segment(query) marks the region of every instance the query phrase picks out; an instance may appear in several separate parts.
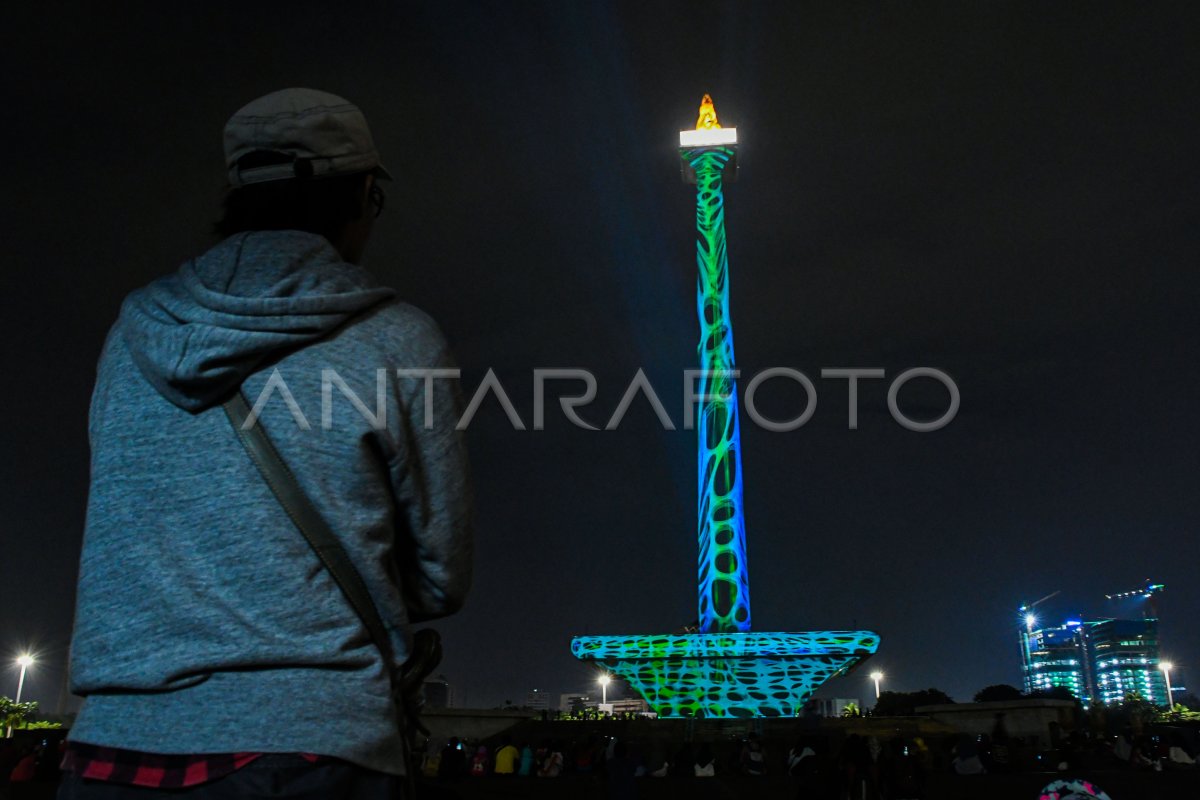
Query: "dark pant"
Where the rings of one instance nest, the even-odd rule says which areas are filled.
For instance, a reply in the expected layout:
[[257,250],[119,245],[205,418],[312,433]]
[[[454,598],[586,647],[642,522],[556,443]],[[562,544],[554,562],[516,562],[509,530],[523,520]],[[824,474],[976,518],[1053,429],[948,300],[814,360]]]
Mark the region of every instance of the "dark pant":
[[266,754],[231,774],[207,783],[183,789],[156,789],[83,779],[72,773],[64,774],[57,796],[58,800],[165,800],[169,798],[186,798],[190,800],[222,800],[270,798],[288,798],[292,800],[396,800],[403,797],[403,778],[378,772],[341,761],[328,760],[312,763],[297,754]]

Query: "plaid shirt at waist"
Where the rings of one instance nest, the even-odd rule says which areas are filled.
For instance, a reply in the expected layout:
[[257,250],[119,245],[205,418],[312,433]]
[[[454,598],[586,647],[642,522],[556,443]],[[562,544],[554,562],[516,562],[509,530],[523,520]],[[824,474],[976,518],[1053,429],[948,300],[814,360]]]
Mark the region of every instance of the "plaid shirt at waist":
[[[198,785],[226,776],[259,758],[263,753],[204,754],[159,754],[113,748],[69,741],[61,765],[62,770],[77,773],[83,778],[121,784],[155,788],[184,788]],[[311,754],[300,754],[307,760],[314,763],[321,757]]]

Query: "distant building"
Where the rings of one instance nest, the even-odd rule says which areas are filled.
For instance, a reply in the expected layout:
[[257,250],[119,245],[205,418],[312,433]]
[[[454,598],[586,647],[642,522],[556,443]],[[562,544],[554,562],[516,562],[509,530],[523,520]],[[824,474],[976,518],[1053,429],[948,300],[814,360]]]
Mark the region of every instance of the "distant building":
[[444,675],[439,674],[428,679],[422,685],[425,706],[431,709],[456,708],[454,689],[448,682]]
[[619,699],[613,699],[607,704],[601,703],[601,698],[590,694],[576,693],[561,693],[558,708],[564,713],[569,713],[576,707],[580,705],[585,708],[598,710],[603,713],[619,714],[628,713],[644,713],[650,710],[649,704],[643,699],[639,697],[634,697]]
[[1091,695],[1094,699],[1107,704],[1121,701],[1127,692],[1136,691],[1156,705],[1167,705],[1167,693],[1165,677],[1159,666],[1158,620],[1154,619],[1136,620],[1119,620],[1111,619],[1088,624],[1085,638],[1089,652],[1089,665],[1092,671]]
[[650,711],[649,704],[643,699],[639,697],[632,697],[628,698],[615,700],[610,703],[611,709],[611,713],[615,714],[636,713],[646,713]]
[[1070,620],[1058,627],[1034,629],[1031,623],[1022,634],[1022,648],[1024,688],[1027,693],[1059,687],[1067,688],[1086,706],[1096,702],[1112,704],[1121,702],[1128,693],[1136,692],[1155,705],[1165,706],[1168,702],[1165,678],[1160,666],[1157,618],[1128,620],[1114,619]]
[[562,693],[559,699],[558,710],[568,714],[577,703],[581,703],[585,707],[597,707],[600,702],[586,694],[578,693]]
[[1025,662],[1023,671],[1025,692],[1044,691],[1060,687],[1068,689],[1077,699],[1089,700],[1089,683],[1085,670],[1087,658],[1083,634],[1084,628],[1082,620],[1071,620],[1061,626],[1037,630],[1028,630],[1025,635],[1024,649]]
[[528,708],[537,711],[546,711],[550,710],[550,700],[549,695],[545,692],[537,689],[533,689],[527,692],[524,705]]
[[813,698],[806,706],[806,715],[830,718],[836,718],[841,717],[846,708],[852,705],[861,711],[863,707],[861,700],[857,698]]

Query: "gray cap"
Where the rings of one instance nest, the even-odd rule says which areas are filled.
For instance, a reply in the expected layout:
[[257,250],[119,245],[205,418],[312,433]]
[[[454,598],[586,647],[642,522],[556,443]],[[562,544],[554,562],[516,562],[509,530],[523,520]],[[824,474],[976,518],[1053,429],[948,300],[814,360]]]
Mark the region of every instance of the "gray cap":
[[[359,108],[341,97],[314,89],[290,88],[271,93],[250,102],[231,117],[224,128],[224,151],[230,184],[235,187],[298,177],[328,177],[373,171],[381,177],[391,179],[391,175],[382,166],[365,118]],[[244,156],[255,151],[274,153],[289,159],[287,163],[239,168],[237,162]]]

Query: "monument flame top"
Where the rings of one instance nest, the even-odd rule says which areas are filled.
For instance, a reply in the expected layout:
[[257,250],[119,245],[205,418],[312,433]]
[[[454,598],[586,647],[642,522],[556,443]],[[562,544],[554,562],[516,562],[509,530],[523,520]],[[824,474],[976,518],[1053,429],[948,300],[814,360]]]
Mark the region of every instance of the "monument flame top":
[[680,131],[680,146],[687,148],[723,146],[737,145],[737,137],[736,128],[722,128],[718,121],[714,104],[710,95],[706,93],[702,99],[695,131]]
[[706,93],[702,99],[698,119],[696,126],[696,130],[700,130],[717,128],[721,128],[717,116],[713,102],[710,95]]

